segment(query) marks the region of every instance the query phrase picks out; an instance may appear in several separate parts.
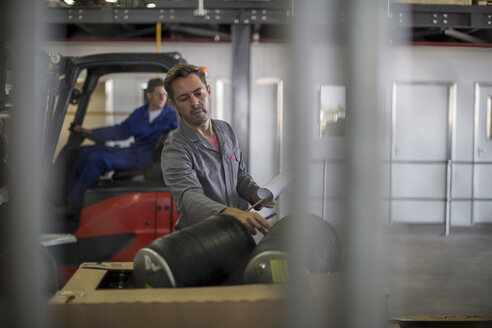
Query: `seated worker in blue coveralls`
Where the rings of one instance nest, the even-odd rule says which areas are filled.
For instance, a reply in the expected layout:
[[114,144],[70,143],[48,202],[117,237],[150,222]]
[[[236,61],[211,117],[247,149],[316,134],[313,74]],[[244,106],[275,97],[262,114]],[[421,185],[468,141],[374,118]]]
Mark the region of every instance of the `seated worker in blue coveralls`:
[[160,135],[170,129],[175,129],[177,125],[176,114],[173,108],[166,104],[167,94],[164,88],[164,81],[160,78],[149,79],[145,95],[147,100],[146,104],[134,110],[122,123],[113,126],[90,129],[77,125],[72,127],[73,131],[92,135],[95,139],[106,141],[125,140],[133,135],[135,141],[130,147],[122,148],[100,145],[82,146],[67,181],[67,204],[65,208],[65,214],[74,214],[82,205],[84,192],[87,188],[95,185],[102,174],[109,171],[127,171],[142,170],[152,165],[153,161],[152,153],[154,145]]
[[[212,215],[221,213],[230,215],[241,221],[253,235],[257,230],[265,234],[271,225],[258,213],[245,211],[249,204],[254,204],[261,200],[257,193],[259,187],[248,173],[241,152],[237,138],[229,124],[224,121],[211,119],[210,97],[212,88],[207,83],[205,73],[196,66],[184,64],[178,64],[169,71],[165,79],[165,87],[169,97],[168,101],[178,113],[180,117],[178,128],[166,141],[161,156],[161,167],[166,185],[170,188],[178,210],[179,218],[175,228],[178,230],[201,221]],[[261,204],[269,207],[274,205],[275,201],[269,204]]]

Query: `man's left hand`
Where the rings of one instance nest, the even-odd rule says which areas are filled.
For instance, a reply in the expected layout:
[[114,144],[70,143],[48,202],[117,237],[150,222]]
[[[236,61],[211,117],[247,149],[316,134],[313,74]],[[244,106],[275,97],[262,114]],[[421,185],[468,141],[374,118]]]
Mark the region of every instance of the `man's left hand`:
[[271,229],[271,225],[259,214],[255,212],[248,212],[234,208],[226,208],[220,213],[230,215],[241,221],[248,230],[252,235],[256,235],[256,230],[260,231],[264,235],[266,235],[267,231]]
[[253,204],[260,202],[256,207],[255,205],[255,210],[259,211],[260,210],[264,207],[270,208],[274,208],[277,204],[277,199],[273,199],[273,194],[268,189],[264,188],[258,188],[253,194],[251,199]]

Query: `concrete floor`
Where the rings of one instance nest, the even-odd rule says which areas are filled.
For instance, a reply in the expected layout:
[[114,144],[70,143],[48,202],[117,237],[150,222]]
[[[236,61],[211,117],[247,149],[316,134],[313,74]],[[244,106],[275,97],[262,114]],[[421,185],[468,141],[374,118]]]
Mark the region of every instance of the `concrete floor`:
[[388,271],[388,287],[390,291],[389,311],[390,317],[401,316],[424,315],[465,315],[492,314],[492,225],[476,226],[465,228],[452,228],[450,236],[443,236],[443,226],[402,226],[392,227],[389,244]]

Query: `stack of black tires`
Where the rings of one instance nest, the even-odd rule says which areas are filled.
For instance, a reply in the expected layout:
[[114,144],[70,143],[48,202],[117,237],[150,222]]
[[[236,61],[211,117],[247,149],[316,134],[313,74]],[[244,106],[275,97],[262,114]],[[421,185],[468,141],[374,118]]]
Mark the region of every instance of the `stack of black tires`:
[[297,224],[301,224],[308,239],[306,245],[302,245],[303,251],[301,263],[306,273],[334,272],[339,270],[341,255],[341,245],[337,233],[331,224],[312,214],[307,214],[300,218],[287,216],[278,221],[257,245],[242,223],[231,216],[220,214],[208,218],[199,223],[155,240],[137,253],[134,259],[134,277],[136,288],[163,288],[262,283],[285,283],[289,281],[289,273],[293,264],[291,259],[292,247],[297,247],[290,238]]

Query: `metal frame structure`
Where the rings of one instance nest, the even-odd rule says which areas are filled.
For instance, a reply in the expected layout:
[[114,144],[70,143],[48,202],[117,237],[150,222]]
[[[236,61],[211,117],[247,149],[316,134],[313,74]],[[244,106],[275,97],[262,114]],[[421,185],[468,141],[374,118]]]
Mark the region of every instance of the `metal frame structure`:
[[257,23],[268,24],[283,24],[291,22],[292,12],[291,8],[286,8],[285,3],[274,1],[236,1],[232,2],[216,1],[206,1],[206,8],[200,9],[197,5],[197,1],[157,1],[156,8],[135,7],[131,6],[125,7],[88,7],[84,6],[62,7],[47,7],[48,21],[54,23],[119,23],[154,23],[158,22],[173,23],[196,23],[219,24],[253,24]]
[[250,25],[244,24],[233,26],[231,31],[232,37],[232,58],[233,62],[232,73],[232,125],[237,135],[242,152],[244,162],[249,164],[249,140],[250,116],[250,96],[251,92],[250,87],[251,80],[250,75],[250,33],[251,29]]
[[393,26],[406,27],[432,27],[455,28],[492,28],[492,7],[488,6],[473,6],[451,5],[408,5],[395,3],[388,6],[388,18]]
[[[123,5],[107,7],[99,6],[46,7],[47,21],[53,23],[78,23],[82,24],[93,23],[154,23],[158,22],[173,23],[240,24],[284,24],[291,23],[294,12],[293,1],[206,1],[201,3],[205,7],[199,8],[197,1],[155,1],[156,8],[146,8],[141,6]],[[492,7],[488,6],[429,5],[412,5],[388,2],[387,10],[390,23],[395,26],[408,27],[492,28]],[[311,13],[313,19],[317,17],[314,9]],[[343,16],[342,10],[339,17]]]

